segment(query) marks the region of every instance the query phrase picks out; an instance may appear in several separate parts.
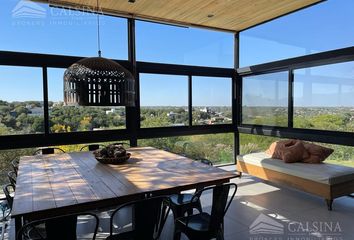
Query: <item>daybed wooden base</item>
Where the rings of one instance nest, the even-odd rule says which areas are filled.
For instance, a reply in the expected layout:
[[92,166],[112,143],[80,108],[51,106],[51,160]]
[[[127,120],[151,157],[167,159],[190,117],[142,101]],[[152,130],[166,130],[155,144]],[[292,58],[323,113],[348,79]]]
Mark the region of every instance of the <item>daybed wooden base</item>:
[[259,178],[282,185],[286,185],[321,197],[325,199],[327,204],[328,210],[332,210],[333,199],[343,196],[349,195],[354,192],[354,181],[346,182],[338,184],[333,185],[325,184],[313,181],[284,173],[264,168],[251,164],[246,163],[242,161],[237,161],[237,170],[241,173],[246,173]]

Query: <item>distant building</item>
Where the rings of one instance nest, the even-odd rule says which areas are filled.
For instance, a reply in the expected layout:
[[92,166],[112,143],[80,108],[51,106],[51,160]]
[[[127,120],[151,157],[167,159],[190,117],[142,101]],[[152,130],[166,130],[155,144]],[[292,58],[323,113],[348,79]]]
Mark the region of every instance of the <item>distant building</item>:
[[211,110],[207,107],[205,107],[199,110],[202,112],[209,113],[210,111]]
[[106,115],[111,114],[116,112],[116,109],[113,108],[109,110],[106,110]]
[[167,116],[170,117],[175,117],[177,114],[178,116],[178,114],[171,111],[172,112],[167,113]]

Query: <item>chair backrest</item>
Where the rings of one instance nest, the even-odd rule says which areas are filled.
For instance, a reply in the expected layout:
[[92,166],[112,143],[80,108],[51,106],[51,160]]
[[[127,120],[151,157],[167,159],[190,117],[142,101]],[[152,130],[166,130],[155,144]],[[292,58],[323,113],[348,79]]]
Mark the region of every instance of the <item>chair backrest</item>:
[[7,175],[10,182],[12,184],[15,186],[16,186],[17,176],[17,174],[13,171],[9,171]]
[[[95,221],[94,228],[92,232],[92,239],[95,240],[99,224],[99,218],[95,214],[89,213],[81,213],[75,214],[62,216],[53,218],[40,220],[31,222],[26,224],[22,227],[18,233],[18,239],[31,240],[29,239],[53,240],[58,239],[73,240],[77,240],[77,230],[78,218],[81,216],[90,216]],[[39,226],[44,224],[44,231],[39,228]],[[87,224],[87,221],[85,220],[84,224]],[[88,239],[86,235],[85,239]]]
[[130,144],[125,142],[115,142],[117,143],[113,143],[109,145],[121,145],[125,148],[129,148],[130,146]]
[[128,207],[132,207],[133,232],[134,239],[143,240],[151,240],[159,238],[162,230],[167,218],[170,208],[162,204],[165,198],[166,197],[153,197],[142,200],[131,202],[127,204],[121,206],[114,211],[111,216],[110,225],[110,235],[113,235],[114,217],[116,213],[123,209]]
[[11,165],[13,169],[16,174],[16,176],[18,171],[19,161],[16,159],[15,159],[11,161]]
[[[223,224],[223,220],[226,213],[236,193],[237,189],[237,185],[234,183],[226,183],[228,184],[218,185],[214,186],[205,188],[196,193],[193,197],[191,201],[199,200],[199,199],[203,194],[203,192],[210,190],[212,190],[212,198],[211,219],[209,223],[209,231],[215,231],[220,228],[220,225]],[[233,193],[229,196],[230,189]]]
[[91,145],[86,145],[81,148],[80,151],[84,151],[86,148],[90,151],[93,151],[99,149],[101,147],[106,147],[105,145],[95,144],[89,144]]
[[34,155],[39,155],[54,154],[56,149],[57,150],[60,152],[65,153],[65,151],[63,149],[55,147],[49,147],[47,148],[40,148],[36,150],[33,154]]
[[14,194],[15,190],[15,186],[14,185],[10,183],[11,184],[8,184],[3,187],[3,191],[5,195],[6,199],[8,203],[9,208],[12,209]]
[[213,165],[212,161],[211,161],[207,159],[201,158],[203,159],[199,159],[197,160],[204,164],[211,166],[213,166]]

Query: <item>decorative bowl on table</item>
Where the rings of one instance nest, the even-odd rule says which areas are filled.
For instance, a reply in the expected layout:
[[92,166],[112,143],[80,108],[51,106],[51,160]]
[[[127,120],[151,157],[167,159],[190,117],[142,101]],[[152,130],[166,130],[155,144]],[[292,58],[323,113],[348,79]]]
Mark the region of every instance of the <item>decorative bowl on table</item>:
[[121,164],[125,162],[130,158],[131,154],[126,152],[126,151],[122,145],[111,144],[104,148],[95,150],[93,153],[97,161],[104,164]]

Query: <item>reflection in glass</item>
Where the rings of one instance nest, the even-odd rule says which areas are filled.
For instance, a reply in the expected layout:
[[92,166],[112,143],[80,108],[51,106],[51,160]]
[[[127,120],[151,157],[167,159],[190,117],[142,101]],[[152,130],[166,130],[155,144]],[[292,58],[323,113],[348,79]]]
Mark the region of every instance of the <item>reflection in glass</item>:
[[346,62],[344,63],[334,64],[296,70],[294,72],[294,127],[316,129],[353,132],[354,128],[354,62]]
[[243,78],[242,87],[242,124],[248,124],[266,125],[277,126],[287,126],[288,116],[288,72],[279,72],[275,73],[265,74],[246,77]]
[[354,6],[354,1],[346,0],[338,1],[332,0],[330,1],[325,1],[310,7],[276,19],[241,32],[240,35],[240,66],[244,67],[284,59],[295,57],[326,51],[353,46],[354,24],[347,24],[354,22],[354,16],[353,12]]
[[136,39],[137,59],[140,61],[164,63],[189,65],[219,67],[233,67],[233,61],[234,35],[230,33],[221,32],[195,28],[187,28],[147,22],[141,21],[136,21]]
[[66,69],[50,68],[48,70],[48,88],[49,110],[49,124],[50,132],[55,133],[69,132],[86,131],[94,131],[116,129],[124,129],[126,124],[125,107],[98,107],[76,106],[65,106],[63,100],[63,76]]

